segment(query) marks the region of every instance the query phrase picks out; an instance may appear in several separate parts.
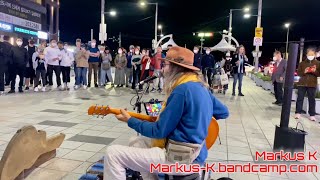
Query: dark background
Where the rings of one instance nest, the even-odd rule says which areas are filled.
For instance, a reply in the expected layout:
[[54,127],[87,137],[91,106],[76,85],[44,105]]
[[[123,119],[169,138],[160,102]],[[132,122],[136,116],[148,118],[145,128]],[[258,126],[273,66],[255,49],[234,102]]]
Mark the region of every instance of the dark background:
[[[199,37],[193,36],[193,32],[214,32],[214,37],[206,39],[204,46],[212,47],[220,41],[222,36],[218,33],[228,29],[229,17],[229,9],[235,9],[242,8],[248,5],[252,7],[251,14],[257,15],[258,0],[249,0],[245,1],[241,0],[200,0],[196,1],[176,0],[150,0],[149,2],[159,2],[159,12],[158,23],[163,25],[163,34],[173,34],[174,41],[180,46],[186,46],[191,49],[196,45],[200,44]],[[291,22],[290,36],[289,40],[298,42],[302,36],[306,39],[306,46],[314,45],[319,47],[320,33],[319,20],[320,22],[319,0],[263,0],[262,25],[264,29],[263,38],[264,43],[262,49],[263,53],[262,62],[264,65],[272,56],[272,52],[276,49],[285,52],[286,32],[284,25],[285,22]],[[130,44],[138,45],[149,48],[154,37],[154,23],[155,5],[149,5],[144,8],[138,6],[138,0],[106,0],[105,10],[115,9],[117,12],[117,16],[113,17],[106,15],[108,38],[115,36],[117,38],[120,31],[122,34],[122,46],[128,49]],[[100,4],[101,0],[79,1],[73,0],[61,0],[60,21],[61,40],[74,43],[76,38],[80,38],[86,42],[90,40],[90,29],[94,29],[94,38],[98,40],[99,27],[100,21]],[[233,35],[241,44],[245,45],[249,58],[252,63],[251,51],[254,50],[253,43],[254,32],[257,22],[257,17],[252,17],[244,20],[242,11],[237,11],[233,13]],[[113,49],[118,48],[118,43],[108,39],[107,45]]]

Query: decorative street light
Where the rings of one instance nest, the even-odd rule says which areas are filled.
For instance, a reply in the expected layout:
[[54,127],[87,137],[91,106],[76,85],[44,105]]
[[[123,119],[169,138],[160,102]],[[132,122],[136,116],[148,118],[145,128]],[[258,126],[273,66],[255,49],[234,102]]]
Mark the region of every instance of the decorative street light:
[[288,47],[289,37],[290,25],[292,24],[288,23],[285,23],[284,27],[285,26],[286,29],[287,27],[287,35],[286,48],[286,59],[288,59]]

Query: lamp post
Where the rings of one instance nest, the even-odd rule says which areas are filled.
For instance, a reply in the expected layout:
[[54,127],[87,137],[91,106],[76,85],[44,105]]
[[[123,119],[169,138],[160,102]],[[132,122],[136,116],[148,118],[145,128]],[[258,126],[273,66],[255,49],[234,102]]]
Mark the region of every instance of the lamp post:
[[[261,28],[261,23],[262,7],[262,0],[259,0],[258,13],[257,24],[257,28]],[[255,72],[258,72],[259,66],[259,45],[256,45],[255,54],[256,52],[255,61]]]
[[242,9],[230,9],[229,18],[229,23],[228,38],[229,36],[228,41],[230,45],[231,43],[231,38],[230,38],[232,35],[232,27],[233,15],[233,11],[244,11],[246,13],[250,11],[250,8],[248,7],[246,7]]
[[202,54],[204,42],[205,41],[204,37],[212,37],[213,35],[213,33],[206,33],[200,32],[202,33],[198,33],[198,37],[200,37],[201,47],[200,53]]
[[101,19],[99,35],[99,39],[102,45],[107,39],[107,24],[105,22],[105,14],[110,14],[112,16],[116,16],[117,12],[113,10],[108,12],[105,12],[105,0],[101,0]]
[[154,50],[156,50],[156,47],[155,47],[158,41],[157,35],[158,19],[158,3],[150,3],[142,1],[141,3],[140,1],[140,6],[143,7],[145,7],[147,5],[154,5],[156,6],[155,17],[155,34],[154,41],[152,46],[154,47]]
[[289,36],[290,26],[291,24],[290,23],[286,23],[285,26],[286,29],[287,27],[287,35],[286,48],[286,59],[288,59],[288,48]]

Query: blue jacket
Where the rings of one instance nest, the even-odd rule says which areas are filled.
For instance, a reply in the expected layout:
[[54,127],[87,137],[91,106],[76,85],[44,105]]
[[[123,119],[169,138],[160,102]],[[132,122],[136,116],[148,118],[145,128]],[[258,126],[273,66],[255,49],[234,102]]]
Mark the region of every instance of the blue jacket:
[[213,55],[209,54],[210,55],[205,54],[202,58],[202,69],[207,68],[213,68],[215,64],[215,60]]
[[[130,118],[128,122],[128,126],[134,129],[139,133],[146,137],[159,139],[168,138],[180,142],[184,142],[201,144],[205,139],[207,137],[209,125],[213,116],[217,119],[226,119],[229,115],[228,108],[217,99],[204,87],[200,83],[194,82],[189,82],[184,84],[183,84],[176,87],[168,99],[165,110],[161,113],[158,121],[153,123],[152,122],[142,121],[135,118]],[[207,157],[208,152],[205,144],[196,160],[197,163],[204,163]]]

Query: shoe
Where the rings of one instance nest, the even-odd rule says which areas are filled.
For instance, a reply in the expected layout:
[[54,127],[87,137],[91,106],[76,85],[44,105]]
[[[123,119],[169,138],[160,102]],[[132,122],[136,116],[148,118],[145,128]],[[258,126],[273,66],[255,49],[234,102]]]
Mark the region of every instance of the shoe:
[[22,88],[19,88],[19,93],[23,93],[24,91],[23,92]]
[[39,90],[38,86],[37,88],[36,86],[34,89],[34,92],[38,92]]
[[235,96],[235,93],[232,93],[232,96]]
[[114,84],[111,84],[111,87],[114,87]]
[[123,87],[125,85],[120,85],[120,87]]
[[89,89],[91,87],[91,83],[90,82],[87,86]]
[[130,85],[126,85],[126,88],[130,87],[128,86]]
[[11,94],[16,92],[14,90],[10,90],[8,93]]
[[58,85],[58,90],[63,91],[66,89],[60,85],[59,87]]
[[75,85],[74,89],[76,90],[79,89],[79,85]]
[[4,91],[0,91],[0,96],[4,96],[5,94],[5,92]]
[[9,86],[10,84],[11,83],[6,83],[5,86]]
[[245,96],[241,93],[239,93],[239,96]]
[[315,116],[311,116],[310,115],[309,120],[313,121],[317,121],[316,120]]
[[95,87],[98,88],[99,87],[97,83],[95,83]]
[[46,92],[46,87],[42,87],[41,91],[42,89],[42,92]]
[[284,104],[282,103],[278,103],[275,105],[281,106]]
[[120,88],[120,85],[117,85],[116,88]]
[[155,91],[155,89],[154,88],[149,92],[154,93]]
[[26,87],[25,90],[28,91],[29,89],[29,87]]
[[86,91],[87,87],[86,85],[85,85],[83,85],[83,89],[85,89]]
[[295,114],[295,119],[300,119],[301,114]]

